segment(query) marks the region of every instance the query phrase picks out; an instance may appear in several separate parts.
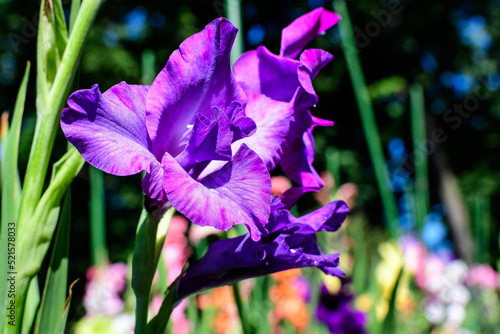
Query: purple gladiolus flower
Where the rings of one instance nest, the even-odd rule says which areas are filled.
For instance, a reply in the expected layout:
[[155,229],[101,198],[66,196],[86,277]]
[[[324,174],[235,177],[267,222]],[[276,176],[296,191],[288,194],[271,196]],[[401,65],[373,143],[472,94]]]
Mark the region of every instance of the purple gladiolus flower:
[[318,267],[328,274],[342,277],[343,273],[338,267],[339,254],[323,255],[316,242],[315,233],[321,231],[336,231],[345,219],[349,210],[343,201],[335,201],[313,212],[299,218],[292,216],[289,211],[285,209],[279,197],[275,196],[272,201],[270,218],[267,227],[269,235],[262,237],[260,241],[254,241],[249,238],[249,234],[235,238],[219,240],[213,243],[202,258],[186,271],[185,275],[179,279],[177,290],[179,300],[195,292],[217,286],[229,284],[247,278],[260,276],[288,269],[308,267]]
[[[336,14],[322,8],[318,8],[298,18],[282,31],[281,51],[279,55],[273,55],[265,46],[260,46],[255,50],[244,53],[234,65],[235,76],[249,98],[245,114],[256,121],[257,129],[255,135],[242,141],[261,156],[270,170],[279,163],[286,174],[302,187],[290,189],[284,196],[283,200],[287,207],[291,207],[298,197],[305,192],[319,190],[323,183],[312,165],[314,158],[314,143],[312,132],[315,126],[330,126],[334,123],[311,116],[309,109],[318,103],[318,98],[312,85],[312,80],[325,65],[334,58],[326,51],[317,49],[301,50],[312,40],[338,22],[340,17]],[[262,142],[273,148],[266,147],[265,154],[261,154]],[[299,60],[294,59],[300,54]],[[268,111],[268,105],[273,112]]]
[[362,334],[367,333],[365,326],[367,320],[365,314],[356,310],[351,306],[353,295],[347,291],[346,282],[344,281],[338,294],[334,295],[330,294],[326,286],[322,285],[319,303],[317,307],[316,314],[317,319],[327,325],[328,328],[331,334]]
[[252,239],[257,240],[268,232],[263,228],[269,219],[271,192],[270,176],[265,164],[257,153],[265,155],[265,148],[256,153],[246,142],[232,148],[233,143],[244,140],[255,132],[257,124],[243,111],[248,99],[235,79],[230,67],[229,56],[237,30],[230,22],[222,18],[213,21],[202,31],[186,39],[172,55],[151,86],[131,85],[121,82],[102,94],[96,84],[90,89],[77,91],[71,95],[61,117],[61,126],[67,138],[90,164],[108,173],[121,176],[135,174],[145,170],[146,174],[142,182],[142,188],[148,197],[158,201],[168,201],[180,212],[192,221],[201,226],[209,225],[227,231],[235,224],[246,224]]

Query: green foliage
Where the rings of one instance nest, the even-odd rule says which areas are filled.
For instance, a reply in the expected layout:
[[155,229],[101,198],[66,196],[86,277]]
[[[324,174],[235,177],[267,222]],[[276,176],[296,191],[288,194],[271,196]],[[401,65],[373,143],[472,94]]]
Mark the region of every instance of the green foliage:
[[56,235],[49,268],[45,282],[41,306],[39,310],[35,329],[35,333],[64,333],[68,313],[67,296],[68,290],[67,286],[69,258],[69,248],[71,216],[71,196],[69,190],[65,196]]

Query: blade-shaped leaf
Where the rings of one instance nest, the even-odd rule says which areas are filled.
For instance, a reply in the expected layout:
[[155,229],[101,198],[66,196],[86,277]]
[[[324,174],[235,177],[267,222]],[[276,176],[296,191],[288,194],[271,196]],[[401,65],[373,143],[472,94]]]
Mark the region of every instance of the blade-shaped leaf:
[[62,315],[60,323],[59,321],[59,326],[56,330],[56,333],[64,333],[64,328],[66,324],[68,316],[70,304],[71,304],[72,296],[72,289],[75,284],[80,280],[76,279],[70,286],[68,292],[68,296],[65,303],[63,310],[63,314]]
[[75,148],[71,148],[66,154],[66,160],[50,183],[47,189],[41,199],[29,223],[29,233],[21,233],[18,237],[18,249],[22,250],[17,259],[18,275],[17,279],[18,285],[16,300],[19,314],[22,314],[25,304],[25,298],[29,281],[39,272],[42,262],[45,257],[57,224],[60,208],[60,203],[65,192],[69,185],[79,172],[84,164],[84,160]]
[[61,158],[64,162],[51,180],[47,189],[41,199],[30,222],[30,231],[29,235],[23,234],[19,236],[19,248],[22,248],[24,252],[19,260],[20,275],[26,275],[23,277],[31,277],[38,273],[40,266],[49,246],[58,220],[61,200],[67,188],[79,172],[84,164],[84,160],[77,150],[73,147]]
[[[21,122],[23,114],[30,68],[30,63],[28,62],[15,104],[12,123],[3,147],[2,158],[2,172],[1,213],[1,252],[0,266],[1,272],[5,274],[12,270],[8,270],[8,235],[9,231],[15,231],[15,223],[17,220],[17,215],[21,196],[20,185],[15,182],[19,182],[18,173],[18,153]],[[3,278],[0,282],[0,308],[5,310],[7,303],[7,280]],[[4,316],[0,322],[0,331],[3,331],[6,319]],[[12,226],[8,226],[10,222]],[[10,230],[9,227],[14,229]]]
[[73,29],[73,27],[76,21],[77,16],[79,12],[81,4],[81,0],[72,0],[71,5],[70,15],[69,24],[69,28],[70,34]]
[[2,160],[2,178],[4,182],[2,182],[2,212],[1,216],[2,224],[15,221],[17,217],[17,210],[19,206],[21,195],[18,191],[19,189],[16,183],[18,180],[18,161],[19,141],[22,117],[23,116],[26,93],[30,69],[30,64],[28,61],[26,69],[18,94],[14,110],[12,122],[4,148]]
[[55,34],[57,48],[60,53],[59,59],[61,59],[67,44],[68,38],[68,33],[67,26],[63,9],[61,0],[48,0],[47,2],[48,4],[52,3],[53,7],[53,17],[54,19],[52,23]]
[[25,312],[23,319],[22,330],[22,334],[27,334],[31,333],[31,329],[33,325],[40,301],[40,295],[38,279],[36,276],[31,282],[28,290],[27,301]]
[[50,86],[54,81],[57,71],[62,59],[68,40],[68,34],[61,2],[60,0],[43,0],[40,5],[39,27],[38,38],[37,59],[39,67],[37,73],[41,84],[47,86],[42,88],[47,94],[50,90]]
[[[65,326],[65,320],[63,316],[66,300],[69,248],[70,225],[71,219],[71,198],[70,189],[65,196],[56,236],[54,247],[44,289],[41,306],[38,315],[35,329],[35,333],[63,333]],[[63,330],[59,332],[57,328],[62,328]],[[64,324],[59,323],[64,320]]]

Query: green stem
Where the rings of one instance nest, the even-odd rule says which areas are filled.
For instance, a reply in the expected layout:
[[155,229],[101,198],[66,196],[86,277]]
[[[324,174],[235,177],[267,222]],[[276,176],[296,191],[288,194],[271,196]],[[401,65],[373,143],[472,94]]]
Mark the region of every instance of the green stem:
[[231,51],[230,60],[232,66],[243,52],[244,47],[243,38],[243,31],[241,15],[241,0],[225,0],[226,15],[229,21],[238,29],[238,33],[235,39],[233,47]]
[[145,333],[150,334],[164,334],[168,321],[173,310],[174,309],[177,295],[177,281],[174,281],[171,285],[167,291],[164,299],[158,313],[147,325]]
[[346,57],[345,57],[352,84],[360,113],[368,147],[372,161],[386,217],[387,225],[392,238],[397,238],[398,216],[398,211],[395,199],[391,190],[389,182],[389,176],[386,167],[381,141],[367,87],[365,81],[354,37],[353,30],[346,5],[345,0],[334,0],[333,3],[335,9],[342,18],[339,25],[342,44]]
[[244,303],[243,303],[239,289],[239,285],[236,283],[232,286],[233,290],[234,296],[238,311],[242,328],[243,334],[251,334],[255,333],[251,325],[246,316],[247,312],[246,312]]
[[84,43],[88,34],[93,21],[103,0],[86,0],[82,4],[67,45],[60,65],[58,69],[52,86],[47,98],[47,104],[42,117],[38,117],[37,134],[32,145],[24,182],[24,188],[18,222],[20,230],[29,221],[39,201],[42,191],[53,145],[59,124],[60,112],[69,92],[70,87],[77,68],[77,64],[82,53]]
[[[138,334],[146,333],[147,329],[148,311],[152,281],[155,273],[171,218],[174,212],[173,207],[164,214],[158,213],[161,211],[148,212],[143,210],[138,226],[132,264],[132,285],[136,298],[136,314],[135,333]],[[163,210],[162,208],[157,210]]]
[[424,158],[420,161],[415,161],[415,191],[416,213],[416,226],[418,231],[420,231],[425,217],[428,213],[430,204],[428,178],[428,154],[426,144],[425,108],[424,99],[424,95],[422,87],[418,84],[413,84],[410,89],[411,113],[412,125],[413,147],[414,152],[425,152]]
[[105,215],[104,184],[104,175],[102,171],[91,166],[89,171],[90,183],[90,204],[89,202],[90,220],[91,248],[92,265],[105,266],[108,262],[108,254],[106,244]]
[[[29,222],[29,233],[19,234],[17,260],[18,275],[16,291],[16,321],[22,323],[23,314],[27,291],[31,280],[39,271],[50,244],[56,225],[62,198],[70,184],[82,168],[84,161],[82,157],[74,147],[63,156],[57,165],[57,169],[48,187],[37,206],[32,218]],[[18,326],[19,332],[22,326]]]
[[154,260],[156,239],[157,225],[154,221],[152,215],[143,210],[139,223],[133,257],[132,268],[132,287],[136,296],[136,314],[135,333],[140,334],[145,332],[147,323],[149,299],[152,279],[154,274]]

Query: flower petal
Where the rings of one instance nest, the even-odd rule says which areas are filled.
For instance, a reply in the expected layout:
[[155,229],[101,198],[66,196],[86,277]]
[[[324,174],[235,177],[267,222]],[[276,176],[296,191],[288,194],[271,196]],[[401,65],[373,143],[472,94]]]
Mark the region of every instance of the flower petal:
[[178,162],[166,152],[162,162],[164,169],[164,188],[172,205],[189,219],[200,226],[210,226],[227,231],[235,224],[245,224],[254,240],[259,240],[261,233],[266,233],[264,226],[268,220],[270,209],[271,188],[270,177],[268,172],[259,156],[249,149],[246,145],[242,145],[231,161],[227,163],[219,170],[211,174],[199,183],[185,172]]
[[313,234],[320,231],[326,231],[333,232],[338,230],[343,222],[346,218],[349,209],[344,201],[338,200],[330,203],[304,216],[297,218],[290,214],[288,210],[272,210],[270,222],[267,226],[270,234],[277,232],[283,233],[285,232],[299,234]]
[[160,164],[149,150],[149,140],[146,128],[145,100],[149,86],[129,85],[123,82],[112,87],[102,95],[97,84],[92,89],[80,90],[72,94],[68,100],[69,107],[64,109],[61,116],[61,127],[67,138],[90,164],[110,174],[121,176],[135,174],[147,170],[147,175],[143,182],[143,189],[148,196],[159,200],[163,199],[162,178],[162,172]]
[[297,137],[286,146],[283,151],[283,155],[280,164],[284,172],[295,182],[306,188],[310,188],[319,190],[324,184],[319,175],[312,165],[314,156],[314,140],[312,136],[312,129],[308,129],[301,137]]
[[303,52],[300,57],[301,66],[298,67],[298,80],[305,93],[299,97],[300,101],[297,105],[299,106],[308,107],[316,105],[319,101],[312,84],[312,81],[321,69],[333,59],[333,56],[329,53],[325,51],[317,49],[310,49]]
[[191,36],[180,45],[179,49],[173,52],[166,65],[152,84],[147,97],[147,127],[152,143],[152,151],[159,160],[166,152],[175,157],[184,149],[182,139],[186,134],[188,127],[193,124],[198,113],[209,117],[213,106],[224,108],[229,106],[232,101],[245,102],[244,93],[234,79],[231,71],[229,59],[231,49],[237,30],[230,22],[223,18],[219,18],[210,23],[203,31]]
[[340,16],[323,8],[318,8],[298,18],[285,28],[283,29],[282,34],[280,56],[290,58],[296,58],[307,44],[319,35],[334,25],[340,20]]
[[176,159],[186,171],[187,169],[196,163],[213,160],[217,160],[230,161],[232,156],[231,146],[233,134],[230,130],[231,125],[230,121],[224,111],[214,107],[210,119],[202,114],[198,114],[191,133],[189,141],[185,149]]
[[90,164],[108,173],[121,176],[135,174],[143,170],[149,170],[151,164],[158,163],[148,149],[148,139],[145,124],[145,118],[144,103],[147,90],[147,86],[136,86],[128,85],[122,82],[103,94],[99,91],[98,85],[94,85],[92,89],[80,90],[72,94],[68,100],[69,108],[64,109],[61,116],[61,126],[67,138]]
[[261,93],[275,100],[285,102],[290,102],[300,84],[298,79],[297,72],[300,62],[296,60],[280,57],[271,53],[268,49],[263,46],[259,46],[256,51],[251,51],[242,55],[234,65],[235,78],[244,85],[245,90],[250,89],[256,92]]
[[246,90],[248,100],[245,111],[246,115],[255,121],[257,127],[256,132],[252,135],[234,143],[231,148],[236,151],[240,145],[245,144],[260,156],[270,171],[279,163],[283,150],[283,146],[287,143],[290,125],[293,120],[294,110],[292,103],[287,103],[273,100],[263,95],[250,90]]
[[345,217],[345,203],[339,201],[323,209],[300,218],[296,218],[290,215],[289,211],[284,209],[278,197],[275,197],[272,202],[272,210],[269,220],[269,225],[273,227],[273,232],[267,236],[263,236],[260,241],[256,242],[250,239],[249,234],[235,238],[219,240],[212,244],[205,255],[201,259],[188,269],[184,277],[180,278],[178,285],[178,299],[182,299],[190,294],[212,287],[229,284],[247,278],[260,276],[288,269],[308,267],[318,267],[329,275],[343,276],[343,272],[338,268],[339,260],[339,254],[324,255],[318,247],[314,232],[323,230],[332,231],[336,230]]

